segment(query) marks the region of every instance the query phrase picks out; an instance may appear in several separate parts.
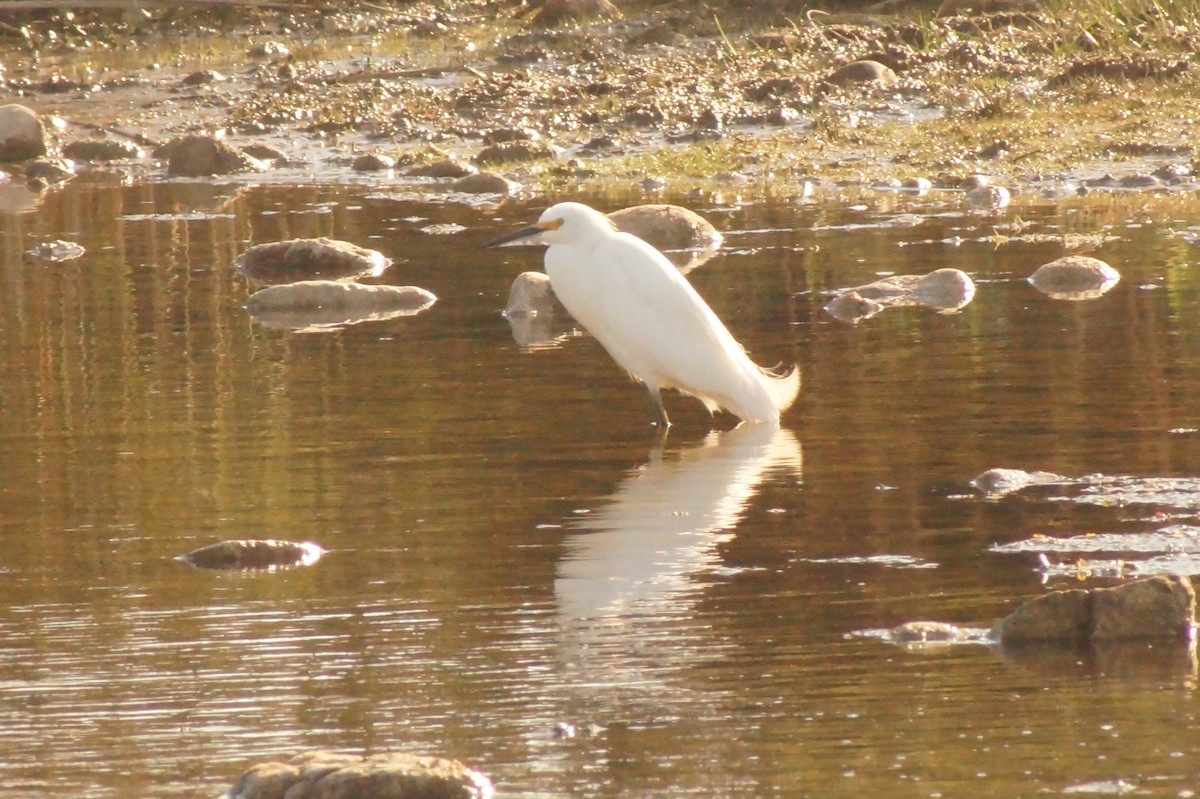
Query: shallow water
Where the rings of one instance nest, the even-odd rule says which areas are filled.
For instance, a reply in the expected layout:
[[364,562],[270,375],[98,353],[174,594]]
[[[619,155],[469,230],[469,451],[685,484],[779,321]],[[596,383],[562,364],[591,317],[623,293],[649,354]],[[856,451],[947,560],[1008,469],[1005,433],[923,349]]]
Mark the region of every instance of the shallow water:
[[[1034,536],[1061,562],[1074,536],[1137,534],[1121,557],[1149,560],[1173,546],[1163,527],[1198,524],[1187,479],[1127,502],[1053,489],[985,498],[967,483],[992,466],[1122,478],[1121,488],[1200,474],[1200,317],[1193,236],[1200,204],[1190,196],[1114,195],[1053,201],[1021,197],[1000,215],[965,213],[957,196],[823,190],[807,201],[684,200],[726,232],[726,250],[688,275],[759,362],[799,361],[805,385],[781,432],[739,428],[684,397],[667,398],[675,428],[659,443],[646,399],[586,336],[535,349],[519,347],[501,311],[512,279],[541,261],[535,249],[478,250],[485,239],[534,218],[545,199],[487,207],[416,201],[410,187],[155,182],[131,186],[100,172],[46,194],[33,209],[0,216],[0,442],[0,755],[8,797],[214,796],[256,761],[318,747],[353,752],[411,750],[455,756],[486,772],[508,796],[1009,796],[1137,790],[1152,796],[1192,796],[1200,753],[1195,656],[1185,647],[1133,645],[1100,650],[1007,652],[976,646],[904,651],[866,633],[920,618],[986,626],[1027,598],[1080,576],[1038,568]],[[324,234],[378,249],[398,261],[384,279],[431,289],[440,300],[423,314],[321,333],[293,333],[252,322],[241,306],[252,287],[231,267],[234,256],[254,243]],[[942,267],[962,268],[979,283],[974,301],[956,315],[903,307],[851,326],[822,312],[829,290]],[[229,537],[312,540],[331,551],[313,566],[269,574],[193,570],[173,556]],[[1089,236],[1123,280],[1103,297],[1081,303],[1048,299],[1020,278],[1062,253],[1066,235]],[[55,238],[85,245],[83,258],[52,263],[24,253]],[[633,197],[584,198],[609,209],[639,200]]]

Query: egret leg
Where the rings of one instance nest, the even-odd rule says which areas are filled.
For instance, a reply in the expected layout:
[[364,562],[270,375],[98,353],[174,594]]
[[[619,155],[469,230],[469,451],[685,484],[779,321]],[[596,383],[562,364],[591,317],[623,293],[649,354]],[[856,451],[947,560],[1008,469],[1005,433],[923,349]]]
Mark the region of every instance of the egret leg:
[[658,387],[648,387],[654,406],[656,417],[655,424],[665,431],[671,424],[662,400],[660,391]]

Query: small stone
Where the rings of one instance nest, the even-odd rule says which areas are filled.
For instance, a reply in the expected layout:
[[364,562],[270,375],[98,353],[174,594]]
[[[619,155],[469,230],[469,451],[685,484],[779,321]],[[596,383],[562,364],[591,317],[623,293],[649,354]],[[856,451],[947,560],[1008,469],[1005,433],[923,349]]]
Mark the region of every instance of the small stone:
[[827,83],[838,86],[862,83],[879,83],[883,85],[890,85],[895,83],[897,79],[894,70],[879,62],[871,60],[860,60],[845,65],[837,69],[826,78]]
[[483,139],[485,144],[490,145],[516,141],[538,141],[542,138],[537,131],[529,128],[499,128],[485,132]]
[[182,86],[192,87],[208,85],[214,83],[227,81],[227,77],[221,73],[213,70],[201,70],[188,74],[179,81]]
[[247,54],[250,58],[261,59],[282,58],[290,55],[290,50],[285,44],[275,41],[268,41],[255,44],[248,49]]
[[364,172],[369,171],[380,171],[393,169],[395,165],[395,159],[385,155],[372,153],[361,155],[355,158],[351,164],[351,168],[356,171]]
[[558,158],[560,150],[544,142],[537,142],[526,140],[518,140],[491,145],[484,148],[472,159],[478,165],[490,165]]
[[440,178],[458,178],[477,173],[477,168],[470,164],[451,158],[445,158],[438,161],[414,166],[405,171],[405,176]]
[[467,175],[455,181],[451,187],[453,191],[474,194],[499,194],[503,196],[510,196],[519,190],[519,184],[508,180],[502,176],[491,172],[482,172],[474,174]]
[[81,162],[105,162],[141,158],[144,154],[143,150],[131,142],[105,139],[87,139],[71,142],[63,146],[63,155],[71,160]]

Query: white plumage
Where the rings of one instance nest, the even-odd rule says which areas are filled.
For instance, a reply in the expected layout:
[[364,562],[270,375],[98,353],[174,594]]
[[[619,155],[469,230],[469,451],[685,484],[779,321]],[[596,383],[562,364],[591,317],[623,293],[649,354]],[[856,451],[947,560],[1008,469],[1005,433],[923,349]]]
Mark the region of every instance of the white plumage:
[[548,246],[544,266],[553,290],[565,308],[633,378],[645,384],[653,399],[659,424],[670,425],[660,394],[662,388],[672,388],[699,399],[711,412],[723,408],[747,422],[777,424],[781,413],[793,403],[800,387],[798,369],[777,375],[756,365],[694,288],[659,251],[635,236],[617,231],[607,217],[586,205],[566,201],[546,209],[535,225],[499,238],[492,245],[534,235]]

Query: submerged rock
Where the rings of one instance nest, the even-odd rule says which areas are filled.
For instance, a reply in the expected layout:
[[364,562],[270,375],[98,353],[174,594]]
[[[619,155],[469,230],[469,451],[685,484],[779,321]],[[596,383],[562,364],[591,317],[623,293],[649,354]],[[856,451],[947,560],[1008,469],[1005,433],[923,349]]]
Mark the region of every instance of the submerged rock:
[[1155,638],[1190,638],[1195,618],[1195,594],[1189,578],[1180,576],[1157,576],[1109,588],[1073,589],[1052,592],[1027,602],[995,626],[992,634],[1004,644],[1051,641],[1069,643],[1085,640],[1113,640]]
[[888,636],[892,642],[905,644],[924,643],[953,643],[970,641],[975,638],[970,631],[949,623],[933,621],[916,621],[905,623],[889,631]]
[[351,168],[355,171],[365,172],[370,171],[384,171],[393,169],[395,166],[395,159],[386,155],[375,153],[361,155],[355,158],[351,164]]
[[235,263],[241,272],[254,280],[265,283],[283,283],[314,279],[337,280],[380,275],[392,264],[391,260],[375,250],[360,247],[348,242],[323,237],[312,239],[297,239],[261,244],[252,247],[237,257]]
[[260,322],[275,327],[307,330],[330,329],[368,321],[377,321],[416,314],[436,303],[436,296],[424,289],[412,286],[367,285],[337,281],[315,280],[266,287],[250,296],[246,304],[247,311]]
[[924,275],[900,275],[887,277],[869,284],[841,291],[823,309],[839,320],[854,323],[870,318],[888,307],[924,306],[945,313],[957,311],[971,302],[975,294],[975,284],[965,272],[951,268],[942,268]]
[[28,164],[25,169],[26,179],[32,181],[42,181],[49,185],[65,181],[75,176],[75,168],[73,163],[68,160],[55,158],[53,159],[39,159]]
[[55,262],[59,262],[76,259],[85,254],[85,248],[77,243],[63,240],[54,240],[39,243],[29,250],[28,254],[38,259]]
[[269,170],[269,165],[244,153],[221,139],[208,135],[193,134],[174,139],[166,143],[156,152],[157,156],[167,158],[167,173],[174,175],[199,177],[247,172],[259,172]]
[[872,317],[886,309],[885,305],[875,300],[864,297],[854,290],[850,289],[839,293],[824,306],[824,310],[838,320],[854,324]]
[[608,214],[609,220],[620,230],[636,236],[660,250],[681,250],[719,248],[723,241],[723,236],[715,227],[700,215],[684,207],[668,204],[642,204],[621,209]]
[[47,151],[45,127],[40,117],[31,109],[19,104],[0,105],[0,161],[24,161],[45,155]]
[[275,762],[261,763],[247,770],[224,795],[222,799],[284,799],[333,799],[341,797],[359,799],[489,799],[495,792],[488,777],[456,760],[402,753],[384,753],[366,757],[326,752],[308,752],[294,757],[283,763]]
[[1040,292],[1055,299],[1074,300],[1092,299],[1103,295],[1120,281],[1120,273],[1102,260],[1087,256],[1074,255],[1061,258],[1043,265],[1027,279]]
[[219,570],[270,569],[308,565],[320,558],[325,551],[316,544],[308,542],[298,543],[287,541],[266,539],[262,540],[228,540],[199,549],[176,558],[199,568]]
[[1070,478],[1054,473],[1039,471],[1030,472],[1014,469],[995,468],[985,471],[970,481],[971,486],[993,497],[1001,496],[1031,486],[1070,482]]

